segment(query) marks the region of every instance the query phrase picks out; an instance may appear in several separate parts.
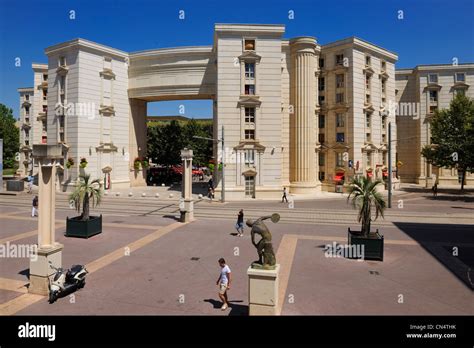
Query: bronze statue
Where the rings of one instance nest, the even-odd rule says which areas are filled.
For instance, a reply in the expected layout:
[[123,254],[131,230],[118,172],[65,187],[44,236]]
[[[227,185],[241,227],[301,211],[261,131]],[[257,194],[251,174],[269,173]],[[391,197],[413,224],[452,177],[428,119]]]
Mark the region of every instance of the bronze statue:
[[[275,213],[270,216],[265,216],[258,219],[254,221],[250,219],[246,221],[247,226],[251,227],[251,236],[252,244],[256,247],[259,259],[259,260],[252,263],[252,268],[269,269],[276,269],[276,259],[272,244],[272,237],[271,233],[268,228],[262,220],[271,219],[272,222],[277,223],[280,219],[280,214]],[[260,242],[256,243],[255,241],[255,233],[261,236]]]

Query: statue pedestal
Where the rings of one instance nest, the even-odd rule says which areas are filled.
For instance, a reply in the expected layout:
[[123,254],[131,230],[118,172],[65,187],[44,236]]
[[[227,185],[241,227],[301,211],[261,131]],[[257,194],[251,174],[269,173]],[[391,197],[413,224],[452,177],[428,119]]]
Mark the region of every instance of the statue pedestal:
[[249,300],[249,315],[276,315],[278,303],[279,273],[280,267],[278,263],[274,270],[257,269],[249,267],[247,271],[249,282],[248,292]]
[[44,247],[37,250],[37,256],[36,260],[30,260],[30,284],[28,290],[29,293],[37,294],[45,296],[48,296],[49,292],[49,288],[50,276],[56,272],[55,270],[50,267],[49,261],[51,261],[52,265],[57,268],[61,267],[62,261],[62,255],[63,245],[55,242],[55,245],[48,248]]

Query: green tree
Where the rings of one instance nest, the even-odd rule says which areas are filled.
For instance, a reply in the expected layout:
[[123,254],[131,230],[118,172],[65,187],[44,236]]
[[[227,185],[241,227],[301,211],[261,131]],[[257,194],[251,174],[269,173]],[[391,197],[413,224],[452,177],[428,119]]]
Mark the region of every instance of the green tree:
[[347,200],[351,200],[351,203],[354,208],[358,209],[358,220],[361,224],[361,232],[367,237],[370,232],[372,217],[372,206],[375,206],[375,217],[374,222],[379,216],[383,217],[384,211],[386,207],[386,203],[380,192],[377,191],[377,186],[384,183],[380,180],[371,181],[368,177],[362,176],[363,177],[354,178],[351,183],[349,189],[349,194]]
[[[89,208],[91,202],[93,207],[99,205],[101,201],[102,195],[101,184],[99,179],[95,179],[91,181],[90,174],[84,174],[79,176],[79,180],[76,186],[74,191],[70,194],[69,199],[74,201],[75,207],[79,214],[81,212],[81,220],[85,221],[89,219]],[[82,208],[82,214],[81,211],[81,206]]]
[[464,188],[466,173],[474,171],[474,100],[459,94],[451,101],[449,108],[435,112],[431,122],[431,145],[425,146],[422,150],[422,155],[429,163],[438,167],[455,168],[461,176],[461,192]]
[[5,168],[14,168],[16,160],[15,158],[16,154],[19,150],[19,129],[15,125],[16,120],[13,115],[13,111],[5,105],[0,103],[0,138],[3,139],[3,159]]
[[193,150],[193,164],[196,164],[198,166],[203,166],[207,165],[212,155],[212,142],[208,140],[204,139],[194,138],[195,136],[212,138],[212,132],[210,135],[207,131],[205,124],[199,123],[196,120],[192,119],[189,122],[185,123],[183,131],[184,137],[183,147],[186,147]]

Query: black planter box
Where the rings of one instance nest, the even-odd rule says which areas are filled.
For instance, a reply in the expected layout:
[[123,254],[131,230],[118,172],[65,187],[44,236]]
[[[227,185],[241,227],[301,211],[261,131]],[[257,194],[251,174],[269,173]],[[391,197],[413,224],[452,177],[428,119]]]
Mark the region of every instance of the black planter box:
[[368,237],[364,236],[360,231],[352,231],[348,227],[348,245],[364,245],[364,259],[375,260],[383,261],[384,251],[384,236],[379,234],[378,228],[375,233],[370,233]]
[[88,238],[102,232],[102,215],[98,216],[90,216],[90,220],[84,221],[80,220],[80,217],[75,217],[71,218],[67,217],[66,226],[66,231],[65,236],[70,237],[75,237]]
[[20,180],[8,180],[7,179],[6,184],[7,191],[13,191],[20,192],[24,191],[24,181]]

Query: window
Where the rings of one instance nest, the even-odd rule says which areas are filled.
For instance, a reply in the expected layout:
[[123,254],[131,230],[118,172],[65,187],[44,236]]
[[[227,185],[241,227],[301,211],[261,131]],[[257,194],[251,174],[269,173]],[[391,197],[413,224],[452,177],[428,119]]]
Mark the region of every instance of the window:
[[339,132],[337,133],[336,134],[336,142],[343,143],[344,141],[344,134],[343,132]]
[[386,134],[382,134],[382,143],[386,143]]
[[245,77],[248,78],[254,78],[255,76],[255,64],[253,63],[245,63]]
[[434,114],[438,108],[437,106],[430,106],[429,108],[429,112],[430,114]]
[[344,74],[337,74],[336,77],[336,88],[343,88],[344,86]]
[[320,181],[324,181],[325,177],[325,172],[319,172],[319,179]]
[[318,90],[320,91],[324,91],[325,89],[325,79],[324,77],[320,77],[319,79],[318,77]]
[[455,76],[455,82],[465,82],[465,73],[456,73]]
[[43,100],[46,101],[47,99],[47,90],[44,90],[43,88]]
[[456,96],[459,95],[465,95],[465,89],[457,88],[459,89],[455,89],[454,92]]
[[438,75],[436,74],[429,74],[428,77],[428,82],[431,83],[438,83]]
[[245,193],[246,197],[255,198],[255,176],[246,176],[245,179]]
[[371,133],[366,133],[366,142],[371,142]]
[[245,107],[245,123],[255,123],[255,108],[251,107]]
[[387,154],[385,151],[382,155],[382,161],[383,165],[386,165],[387,163]]
[[369,91],[371,86],[370,83],[370,75],[367,75],[366,73],[365,78],[366,90]]
[[371,102],[371,98],[370,94],[366,94],[366,102],[365,100],[366,104],[370,104]]
[[255,160],[255,151],[253,150],[245,150],[244,155],[245,159],[245,163],[246,165],[250,165],[254,164]]
[[25,115],[28,116],[29,116],[29,107],[25,107]]
[[325,154],[320,152],[319,153],[319,166],[324,166],[325,164]]
[[245,87],[245,94],[248,95],[255,95],[255,85],[251,84],[246,84]]
[[62,55],[59,59],[59,65],[62,66],[66,66],[66,58],[63,56]]
[[45,105],[43,105],[42,108],[43,112],[46,113],[47,113],[47,111],[48,107]]
[[336,166],[339,167],[343,167],[344,165],[344,158],[343,153],[336,153]]
[[325,104],[325,96],[318,96],[318,102],[320,106],[321,106]]
[[245,139],[255,139],[255,130],[245,130]]
[[254,51],[255,49],[255,40],[253,39],[245,39],[244,42],[244,50],[247,51]]
[[438,91],[436,91],[430,90],[429,93],[429,98],[430,102],[437,102],[438,100]]
[[371,115],[370,113],[366,113],[366,126],[369,130],[371,127]]
[[27,93],[25,96],[25,100],[28,101],[29,101],[29,96]]
[[366,158],[366,167],[371,167],[371,154],[369,153],[367,153]]
[[47,82],[48,78],[48,75],[47,74],[43,74],[43,81]]
[[365,58],[365,62],[366,66],[370,66],[371,64],[371,58],[370,56],[366,56]]
[[325,141],[325,134],[321,133],[319,134],[318,135],[318,140],[320,144],[323,144]]
[[344,59],[344,55],[342,54],[339,54],[335,55],[335,64],[338,65],[343,65]]
[[381,80],[381,84],[382,94],[385,95],[386,93],[386,80],[384,79]]
[[336,103],[344,103],[344,93],[337,93],[336,96]]
[[345,115],[341,113],[336,113],[336,127],[344,127],[345,119]]
[[382,118],[382,128],[383,130],[386,129],[386,121],[387,117],[385,116],[383,117]]
[[386,70],[386,62],[385,61],[381,61],[381,68],[382,72]]
[[320,129],[324,129],[325,127],[325,115],[319,115],[319,127]]
[[323,58],[319,58],[319,67],[320,69],[324,68],[325,63],[325,59]]

